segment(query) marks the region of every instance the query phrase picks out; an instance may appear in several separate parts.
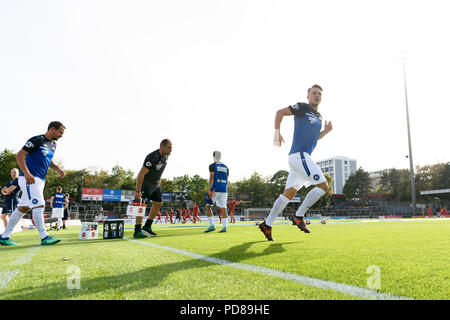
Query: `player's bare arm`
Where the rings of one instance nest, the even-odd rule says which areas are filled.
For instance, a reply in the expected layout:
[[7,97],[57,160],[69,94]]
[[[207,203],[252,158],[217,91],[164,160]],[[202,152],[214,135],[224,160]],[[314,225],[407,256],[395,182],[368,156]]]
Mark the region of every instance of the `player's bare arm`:
[[139,173],[138,174],[136,181],[135,198],[136,199],[141,199],[142,197],[142,191],[141,193],[144,177],[149,171],[149,169],[144,166],[143,165]]
[[9,187],[3,187],[1,193],[4,195],[9,195],[18,187],[14,185],[13,185]]
[[325,121],[325,125],[324,130],[320,132],[318,139],[320,140],[322,138],[332,130],[332,125],[331,121],[327,122],[328,121]]
[[208,195],[211,197],[212,194],[211,189],[213,185],[214,181],[214,176],[215,176],[214,172],[210,172],[209,182]]
[[277,112],[275,118],[275,125],[274,144],[276,146],[282,146],[280,145],[285,142],[280,132],[280,128],[283,117],[292,115],[292,113],[289,107],[285,107],[287,108],[279,109]]
[[27,184],[34,184],[35,182],[34,176],[32,175],[31,174],[26,164],[26,157],[28,154],[28,152],[22,149],[17,153],[16,158],[17,162],[19,166],[19,167],[24,174]]
[[60,178],[64,178],[65,174],[65,172],[61,169],[52,161],[49,166],[50,167],[58,172],[58,173],[60,177]]

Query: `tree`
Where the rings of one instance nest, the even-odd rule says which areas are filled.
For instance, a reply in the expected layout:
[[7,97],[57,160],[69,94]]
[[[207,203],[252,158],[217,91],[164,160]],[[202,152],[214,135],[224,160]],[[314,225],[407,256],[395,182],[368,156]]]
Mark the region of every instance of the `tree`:
[[188,193],[190,198],[197,203],[201,203],[203,201],[204,195],[207,191],[208,190],[209,182],[208,180],[203,178],[198,175],[195,175],[190,179],[189,184],[189,188]]
[[104,182],[106,190],[107,189],[134,190],[136,182],[134,178],[133,179],[134,173],[132,170],[126,170],[117,165],[112,168],[111,174],[105,180]]
[[174,177],[173,181],[175,186],[175,192],[188,192],[189,189],[190,179],[188,175],[182,175],[184,176]]
[[0,152],[0,185],[2,186],[11,179],[11,169],[16,168],[20,169],[16,160],[16,154],[14,154],[11,150],[5,149],[4,151]]
[[450,187],[450,162],[446,162],[448,163],[443,164],[440,171],[438,176],[436,186],[437,184],[437,189],[449,189]]
[[246,179],[236,182],[237,193],[250,193],[252,198],[251,199],[251,206],[256,207],[265,207],[266,203],[265,199],[267,198],[268,194],[268,181],[263,178],[258,172],[254,172],[250,178]]
[[357,171],[351,174],[344,185],[343,192],[348,199],[354,199],[356,198],[360,200],[356,201],[361,205],[365,205],[368,200],[368,196],[371,190],[371,181],[369,173],[364,170],[360,167]]
[[283,193],[285,188],[289,172],[285,170],[279,170],[279,171],[275,173],[269,181],[270,187],[269,185],[270,191],[270,196],[275,199],[276,198],[281,194]]
[[63,193],[69,193],[70,197],[76,199],[78,202],[81,198],[83,183],[83,179],[88,173],[87,169],[77,170],[65,170],[65,176],[62,180],[59,176],[57,172],[49,168],[46,179],[46,183],[44,191],[44,196],[48,197],[54,194],[57,186],[61,186],[63,189]]
[[176,191],[176,187],[174,182],[171,180],[163,178],[162,180],[161,178],[161,188],[163,192],[174,192]]

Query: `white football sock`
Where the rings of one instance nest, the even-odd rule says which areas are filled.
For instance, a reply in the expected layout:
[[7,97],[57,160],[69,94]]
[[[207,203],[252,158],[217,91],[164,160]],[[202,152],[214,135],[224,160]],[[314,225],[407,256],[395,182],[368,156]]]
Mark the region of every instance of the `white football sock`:
[[290,200],[283,195],[281,194],[276,200],[274,203],[272,208],[268,216],[265,221],[265,224],[270,227],[271,227],[274,221],[277,217],[280,213],[281,214],[285,207],[289,204]]
[[326,192],[322,189],[318,187],[315,187],[307,194],[305,198],[295,215],[298,217],[304,217],[306,212],[308,211],[310,207],[314,205]]
[[222,218],[222,224],[225,229],[227,226],[227,224],[228,218]]
[[62,224],[62,218],[58,218],[57,227],[57,229],[60,229]]
[[48,236],[47,231],[46,233],[44,218],[43,216],[44,208],[33,208],[32,211],[33,219],[37,229],[40,235],[41,239],[43,239]]
[[208,219],[210,226],[214,226],[213,217],[212,216],[208,216]]
[[11,215],[9,219],[8,223],[2,235],[0,236],[4,239],[9,238],[11,235],[15,227],[20,221],[24,215],[25,214],[21,213],[18,209],[15,209],[15,210]]

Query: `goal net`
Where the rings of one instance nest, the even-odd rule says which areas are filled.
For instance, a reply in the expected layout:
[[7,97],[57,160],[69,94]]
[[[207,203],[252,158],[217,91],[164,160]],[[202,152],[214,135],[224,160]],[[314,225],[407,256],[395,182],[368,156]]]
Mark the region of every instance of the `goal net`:
[[263,220],[269,215],[271,208],[249,208],[244,210],[244,220],[249,221]]

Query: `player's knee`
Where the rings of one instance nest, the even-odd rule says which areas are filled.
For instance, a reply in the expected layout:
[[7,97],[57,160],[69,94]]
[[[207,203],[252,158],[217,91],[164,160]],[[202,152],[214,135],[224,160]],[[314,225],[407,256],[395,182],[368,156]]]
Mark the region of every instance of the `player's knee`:
[[295,196],[295,195],[297,192],[297,190],[293,188],[289,188],[291,189],[285,189],[284,194],[283,192],[283,196],[284,196],[290,200],[292,200]]
[[327,182],[323,182],[325,183],[322,183],[316,186],[318,187],[325,191],[326,192],[328,192],[329,188],[329,186]]
[[153,201],[153,205],[156,206],[154,207],[158,209],[162,207],[163,203],[164,202],[159,202]]
[[30,210],[30,208],[28,207],[18,207],[18,209],[17,207],[18,211],[24,214],[28,213]]

